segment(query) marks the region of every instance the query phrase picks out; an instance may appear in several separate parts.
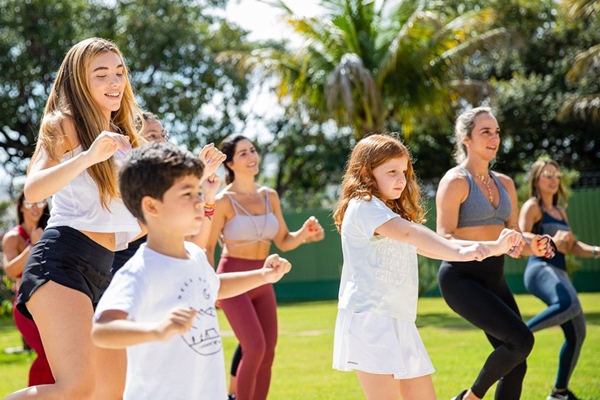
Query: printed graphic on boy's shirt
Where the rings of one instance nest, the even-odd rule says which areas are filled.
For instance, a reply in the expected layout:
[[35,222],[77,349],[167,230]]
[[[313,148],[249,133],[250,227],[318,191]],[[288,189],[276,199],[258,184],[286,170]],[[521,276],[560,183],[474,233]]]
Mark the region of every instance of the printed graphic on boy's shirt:
[[178,300],[197,311],[193,324],[190,330],[181,336],[184,341],[192,350],[201,355],[206,356],[216,354],[222,350],[222,341],[218,327],[218,322],[216,310],[211,294],[208,283],[205,279],[198,277],[199,278],[187,280],[180,289]]

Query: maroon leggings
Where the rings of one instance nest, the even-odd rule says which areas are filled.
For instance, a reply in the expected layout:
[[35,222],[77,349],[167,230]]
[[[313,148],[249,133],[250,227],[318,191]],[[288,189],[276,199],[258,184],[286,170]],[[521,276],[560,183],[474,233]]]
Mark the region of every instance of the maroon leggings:
[[28,386],[32,386],[46,384],[53,384],[55,381],[45,353],[37,326],[34,321],[27,318],[18,310],[15,303],[13,307],[13,317],[16,325],[28,345],[36,352],[37,356],[30,368],[29,375]]
[[[221,300],[221,306],[229,322],[243,349],[243,357],[237,371],[237,382],[236,399],[241,400],[266,400],[271,380],[271,369],[274,358],[278,332],[277,325],[276,302],[274,290],[272,284],[266,284],[235,297]],[[247,260],[225,256],[221,258],[216,273],[247,271],[263,268],[264,260]]]

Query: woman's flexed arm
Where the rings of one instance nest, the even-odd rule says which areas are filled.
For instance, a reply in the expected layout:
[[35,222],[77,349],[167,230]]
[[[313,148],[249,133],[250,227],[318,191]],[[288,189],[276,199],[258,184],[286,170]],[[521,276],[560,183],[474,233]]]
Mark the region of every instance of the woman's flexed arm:
[[[97,137],[88,150],[83,152],[64,162],[60,163],[52,158],[49,151],[41,147],[32,161],[24,187],[25,197],[30,202],[40,201],[51,196],[57,192],[87,168],[97,163],[107,160],[120,148],[127,149],[129,144],[128,137],[117,133],[104,131]],[[56,154],[62,154],[73,149],[67,147],[67,141],[61,144],[57,144],[58,148],[54,149]]]

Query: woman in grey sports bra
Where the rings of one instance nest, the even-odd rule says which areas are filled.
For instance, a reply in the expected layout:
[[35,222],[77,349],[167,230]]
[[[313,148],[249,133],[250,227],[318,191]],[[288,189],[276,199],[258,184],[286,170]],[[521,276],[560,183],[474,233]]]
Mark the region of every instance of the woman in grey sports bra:
[[[255,179],[259,172],[260,158],[254,145],[247,137],[234,135],[224,139],[219,148],[227,157],[224,163],[227,173],[226,181],[227,185],[217,198],[207,252],[209,261],[214,264],[214,252],[217,242],[221,239],[222,253],[216,272],[246,271],[261,268],[273,242],[282,251],[290,251],[307,242],[315,242],[324,238],[324,231],[314,216],[307,219],[299,230],[290,233],[283,218],[279,197],[275,190],[256,184]],[[221,301],[221,305],[241,345],[243,352],[242,359],[236,372],[237,384],[236,395],[238,400],[263,400],[267,398],[277,336],[276,298],[272,285],[265,285],[239,296]]]
[[[506,282],[503,269],[504,256],[486,258],[481,262],[442,262],[438,276],[440,290],[445,300],[453,310],[475,326],[484,331],[494,349],[483,363],[483,367],[470,388],[460,393],[455,399],[479,400],[483,398],[491,386],[498,382],[495,395],[495,400],[518,400],[521,394],[522,384],[526,370],[525,360],[533,346],[533,335],[522,320],[515,300]],[[517,195],[513,181],[508,176],[490,171],[490,164],[496,157],[500,144],[500,128],[490,109],[485,107],[478,107],[459,115],[455,127],[456,153],[455,157],[458,165],[447,172],[440,182],[436,198],[437,220],[437,232],[448,238],[467,240],[495,240],[505,227],[519,231]],[[513,250],[509,255],[517,258],[521,253],[553,256],[549,239],[537,236],[528,241],[523,240],[520,247]]]

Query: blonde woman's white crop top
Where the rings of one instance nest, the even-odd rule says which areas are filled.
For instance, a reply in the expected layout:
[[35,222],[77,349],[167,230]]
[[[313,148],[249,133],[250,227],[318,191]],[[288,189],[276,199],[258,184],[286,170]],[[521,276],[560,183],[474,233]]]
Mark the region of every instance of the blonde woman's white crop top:
[[[120,199],[114,199],[110,202],[108,210],[103,208],[100,202],[98,187],[86,169],[52,196],[52,204],[51,215],[47,226],[67,226],[79,230],[94,232],[115,232],[116,251],[127,248],[127,244],[142,231],[136,219],[127,209]],[[65,154],[61,159],[61,163],[82,152],[82,148],[79,146],[71,152]]]

